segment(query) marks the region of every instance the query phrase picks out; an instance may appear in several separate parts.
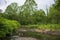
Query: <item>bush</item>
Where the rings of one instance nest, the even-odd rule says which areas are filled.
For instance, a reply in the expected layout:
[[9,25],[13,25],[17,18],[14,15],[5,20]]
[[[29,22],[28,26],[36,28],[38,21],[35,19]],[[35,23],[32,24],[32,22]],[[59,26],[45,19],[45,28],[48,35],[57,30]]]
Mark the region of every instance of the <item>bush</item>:
[[0,18],[0,37],[2,37],[6,35],[7,34],[11,34],[9,33],[14,32],[12,31],[18,29],[20,25],[17,21],[5,19],[4,18]]
[[53,30],[60,30],[60,24],[46,24],[48,25],[44,24],[44,26],[42,23],[41,26],[40,24],[38,28],[42,29]]

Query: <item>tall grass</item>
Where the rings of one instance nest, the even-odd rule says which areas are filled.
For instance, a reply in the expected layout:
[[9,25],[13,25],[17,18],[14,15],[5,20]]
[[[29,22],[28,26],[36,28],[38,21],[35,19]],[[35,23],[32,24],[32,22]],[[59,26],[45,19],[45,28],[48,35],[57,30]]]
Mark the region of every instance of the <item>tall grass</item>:
[[24,25],[23,28],[32,28],[33,29],[34,28],[44,30],[42,29],[51,30],[60,30],[60,24],[41,24],[39,25]]

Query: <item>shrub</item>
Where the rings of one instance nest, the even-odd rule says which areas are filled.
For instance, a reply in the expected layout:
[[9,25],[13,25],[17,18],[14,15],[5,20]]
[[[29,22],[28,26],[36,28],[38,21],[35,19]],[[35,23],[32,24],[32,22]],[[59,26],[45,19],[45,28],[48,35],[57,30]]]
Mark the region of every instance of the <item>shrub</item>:
[[9,33],[10,34],[12,32],[14,32],[12,31],[18,29],[20,25],[17,21],[5,19],[4,18],[0,18],[0,37],[2,37]]

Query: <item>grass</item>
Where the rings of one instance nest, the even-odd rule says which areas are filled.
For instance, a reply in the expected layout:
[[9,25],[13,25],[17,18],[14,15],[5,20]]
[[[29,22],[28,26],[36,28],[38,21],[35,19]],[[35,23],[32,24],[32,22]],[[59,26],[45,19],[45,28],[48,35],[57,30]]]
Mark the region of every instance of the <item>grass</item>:
[[46,24],[48,25],[45,24],[43,25],[39,25],[38,29],[39,28],[42,29],[53,30],[60,30],[60,24]]
[[[23,33],[23,37],[31,37],[36,38],[40,40],[60,40],[60,35],[59,37],[57,36],[44,34],[36,32],[26,31],[28,32],[21,32]],[[60,24],[41,24],[39,25],[24,25],[20,27],[25,28],[27,28],[25,29],[32,28],[33,29],[34,28],[41,29],[41,30],[45,29],[50,30],[60,30]]]
[[23,37],[30,37],[37,38],[39,40],[57,40],[59,38],[59,40],[60,40],[60,38],[59,37],[50,35],[45,35],[41,33],[36,32],[32,32],[29,31],[25,32],[21,32],[23,33]]
[[24,25],[23,28],[35,28],[43,30],[43,29],[52,30],[60,30],[60,24],[41,24],[39,25]]

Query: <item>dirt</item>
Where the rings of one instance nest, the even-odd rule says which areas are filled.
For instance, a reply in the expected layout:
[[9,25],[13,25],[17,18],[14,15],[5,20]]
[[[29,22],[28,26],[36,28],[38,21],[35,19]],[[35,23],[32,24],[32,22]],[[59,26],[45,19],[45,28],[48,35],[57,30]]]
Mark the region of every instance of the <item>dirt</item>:
[[26,32],[26,31],[37,32],[50,35],[58,35],[56,36],[60,35],[60,30],[52,31],[53,30],[48,30],[44,29],[46,30],[38,29],[19,29],[19,31]]

